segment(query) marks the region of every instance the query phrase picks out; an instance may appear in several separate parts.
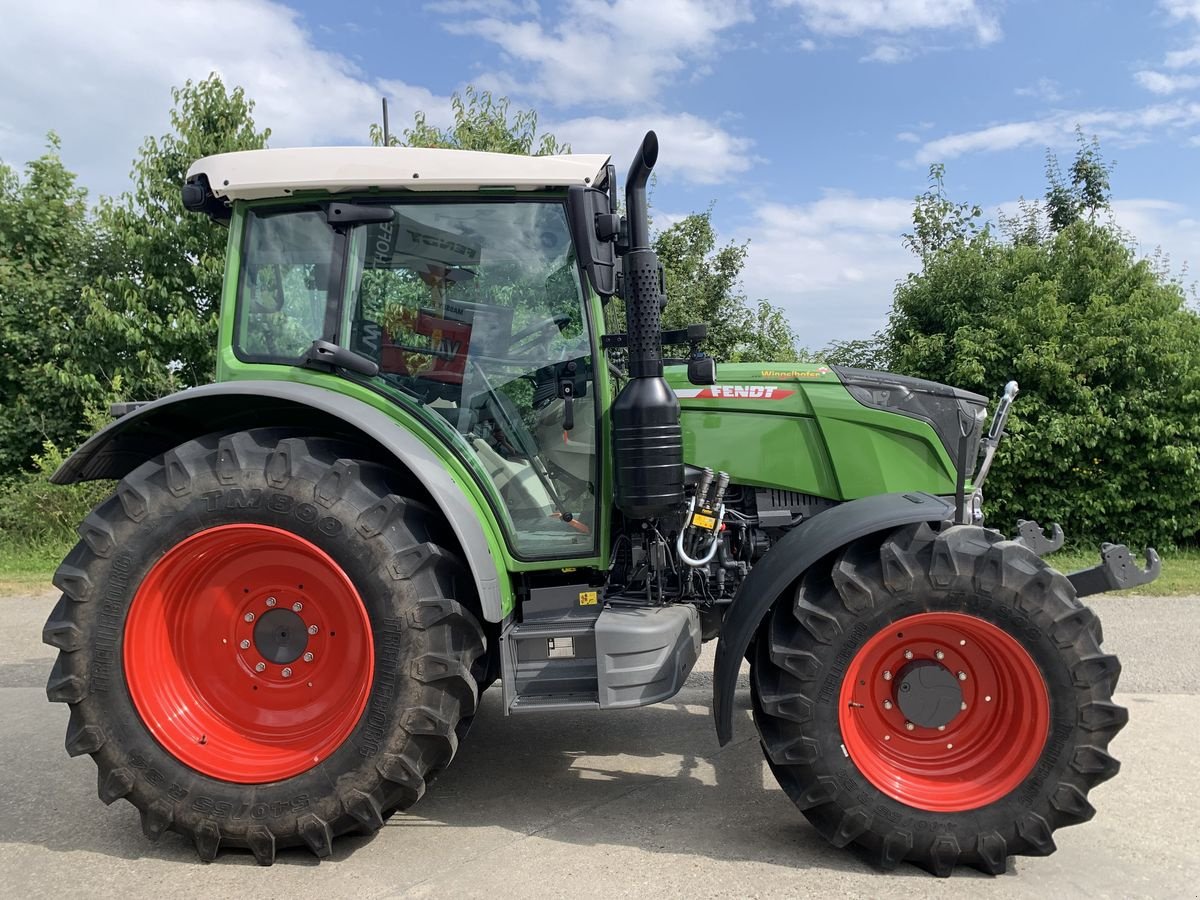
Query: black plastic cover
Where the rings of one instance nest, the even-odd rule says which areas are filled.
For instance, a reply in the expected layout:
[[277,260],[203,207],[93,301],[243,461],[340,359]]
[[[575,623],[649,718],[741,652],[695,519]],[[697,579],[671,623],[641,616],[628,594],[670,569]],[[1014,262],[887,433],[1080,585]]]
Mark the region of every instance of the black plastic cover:
[[[852,396],[865,406],[909,416],[926,422],[934,428],[957,470],[965,465],[968,474],[974,471],[986,414],[987,398],[972,392],[924,379],[882,372],[833,365],[834,371]],[[965,458],[960,459],[960,438],[966,436]]]

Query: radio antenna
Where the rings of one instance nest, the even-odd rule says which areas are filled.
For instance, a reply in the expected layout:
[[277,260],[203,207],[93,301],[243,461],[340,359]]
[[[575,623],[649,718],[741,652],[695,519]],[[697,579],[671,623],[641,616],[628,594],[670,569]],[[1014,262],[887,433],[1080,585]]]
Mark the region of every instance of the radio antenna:
[[385,96],[382,100],[382,120],[383,142],[384,147],[390,146],[390,138],[388,112],[388,102]]

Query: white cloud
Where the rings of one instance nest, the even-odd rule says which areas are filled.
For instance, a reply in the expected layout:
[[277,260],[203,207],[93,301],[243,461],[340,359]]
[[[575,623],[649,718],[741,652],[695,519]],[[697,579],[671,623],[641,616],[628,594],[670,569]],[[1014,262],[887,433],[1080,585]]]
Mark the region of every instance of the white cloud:
[[1135,79],[1139,85],[1155,94],[1166,95],[1192,90],[1200,86],[1200,75],[1190,75],[1184,74],[1174,75],[1148,70],[1143,70],[1135,73]]
[[767,298],[784,309],[804,345],[816,348],[835,340],[866,336],[884,326],[897,282],[916,267],[914,257],[902,247],[902,234],[911,224],[912,199],[893,197],[870,198],[838,191],[828,191],[816,201],[794,205],[767,203],[755,209],[753,224],[737,233],[737,239],[751,241],[743,282],[750,299]]
[[1187,270],[1195,277],[1200,268],[1200,223],[1188,208],[1176,202],[1149,198],[1133,198],[1112,201],[1113,220],[1136,240],[1141,255],[1150,255],[1159,249],[1168,256],[1171,271],[1177,274]]
[[1042,77],[1032,85],[1016,89],[1014,93],[1018,96],[1029,96],[1046,103],[1057,103],[1066,98],[1058,82],[1050,78]]
[[638,147],[645,132],[654,129],[659,138],[661,151],[656,171],[663,177],[676,176],[693,183],[710,184],[728,180],[734,175],[748,170],[756,160],[751,151],[753,141],[732,134],[697,116],[683,113],[671,115],[651,114],[618,118],[599,116],[587,116],[547,124],[547,129],[570,144],[575,152],[615,152],[619,173],[623,177],[629,158],[619,154],[631,153]]
[[1200,63],[1200,42],[1183,49],[1168,52],[1164,58],[1164,66],[1169,69],[1176,70],[1195,66]]
[[1160,5],[1173,20],[1180,21],[1190,19],[1200,24],[1200,0],[1160,0]]
[[916,31],[941,30],[962,30],[972,32],[979,42],[985,44],[998,40],[1002,35],[997,17],[979,0],[776,0],[777,5],[797,8],[806,26],[816,33],[834,36],[856,36],[875,33],[903,34]]
[[1072,143],[1077,125],[1086,134],[1126,146],[1146,141],[1153,132],[1191,127],[1200,122],[1200,102],[1176,102],[1129,110],[1088,110],[1059,112],[1042,118],[994,125],[973,131],[950,134],[925,143],[916,154],[915,161],[920,164],[944,161],[973,152],[994,152],[1030,146],[1062,146]]
[[915,51],[911,48],[900,45],[888,43],[880,43],[868,54],[862,57],[860,61],[888,64],[895,64],[907,61],[913,57]]
[[[525,76],[503,73],[487,73],[478,80],[503,91],[521,94],[566,107],[580,103],[649,106],[668,82],[706,63],[721,48],[718,39],[725,30],[753,19],[746,0],[570,0],[552,7],[559,14],[551,24],[536,13],[525,15],[507,8],[479,18],[458,17],[444,25],[452,33],[479,36],[498,45],[511,62],[528,70]],[[580,93],[595,85],[586,97]]]
[[166,131],[171,87],[219,72],[229,85],[241,85],[256,102],[255,123],[271,127],[273,147],[328,142],[365,143],[369,123],[378,120],[380,96],[389,95],[393,122],[404,122],[417,109],[428,111],[433,122],[444,122],[449,101],[419,86],[393,80],[371,79],[347,58],[317,48],[292,9],[264,0],[180,0],[155,5],[126,0],[99,3],[78,1],[13,5],[4,16],[5,49],[0,63],[0,158],[22,162],[40,152],[45,131],[55,129],[63,136],[63,156],[93,192],[115,193],[126,188],[129,165],[144,135]]

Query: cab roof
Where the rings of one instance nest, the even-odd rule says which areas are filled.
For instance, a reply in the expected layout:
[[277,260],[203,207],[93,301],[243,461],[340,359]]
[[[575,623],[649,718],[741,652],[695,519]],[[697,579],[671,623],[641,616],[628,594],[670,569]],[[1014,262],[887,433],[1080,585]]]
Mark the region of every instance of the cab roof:
[[360,146],[275,149],[232,152],[201,158],[189,168],[186,179],[190,182],[204,174],[214,197],[226,200],[247,200],[284,197],[303,191],[326,191],[330,193],[371,190],[471,191],[486,187],[531,190],[579,185],[600,186],[605,180],[609,156],[597,154],[573,154],[538,157],[463,150]]

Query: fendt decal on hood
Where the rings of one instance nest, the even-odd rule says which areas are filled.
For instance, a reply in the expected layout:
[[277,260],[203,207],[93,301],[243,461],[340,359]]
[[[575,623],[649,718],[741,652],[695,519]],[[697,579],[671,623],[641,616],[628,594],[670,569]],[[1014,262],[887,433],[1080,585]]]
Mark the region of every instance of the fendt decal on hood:
[[714,385],[701,389],[676,389],[675,393],[680,398],[713,399],[768,400],[781,400],[793,395],[796,391],[765,385]]

